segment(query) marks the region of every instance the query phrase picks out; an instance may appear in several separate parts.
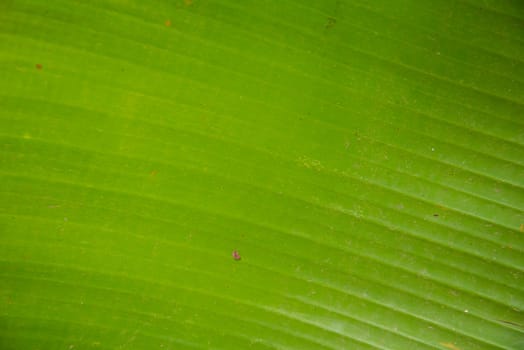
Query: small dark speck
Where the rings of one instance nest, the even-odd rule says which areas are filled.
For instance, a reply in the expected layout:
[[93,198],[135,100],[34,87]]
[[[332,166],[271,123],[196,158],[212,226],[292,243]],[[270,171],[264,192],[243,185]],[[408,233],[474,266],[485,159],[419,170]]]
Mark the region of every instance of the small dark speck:
[[42,64],[37,64],[35,65],[36,69],[41,70],[42,70],[43,67]]
[[326,24],[325,23],[325,28],[328,29],[333,27],[336,23],[336,18],[332,17],[328,17]]
[[435,214],[437,213],[433,214],[434,217],[439,217],[439,214]]

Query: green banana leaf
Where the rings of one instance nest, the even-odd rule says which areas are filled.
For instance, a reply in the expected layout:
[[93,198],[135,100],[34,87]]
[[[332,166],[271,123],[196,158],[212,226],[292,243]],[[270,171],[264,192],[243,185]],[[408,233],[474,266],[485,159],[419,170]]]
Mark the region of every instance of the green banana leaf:
[[0,0],[0,349],[446,349],[451,350],[524,349],[524,2],[515,0]]

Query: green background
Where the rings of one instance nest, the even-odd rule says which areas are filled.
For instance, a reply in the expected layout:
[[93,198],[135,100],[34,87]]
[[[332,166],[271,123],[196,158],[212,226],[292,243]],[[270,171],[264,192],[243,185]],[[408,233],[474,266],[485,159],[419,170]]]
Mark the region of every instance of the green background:
[[[524,349],[524,2],[514,0],[307,0],[175,0],[0,0],[0,349],[342,349]],[[232,259],[236,249],[242,260]]]

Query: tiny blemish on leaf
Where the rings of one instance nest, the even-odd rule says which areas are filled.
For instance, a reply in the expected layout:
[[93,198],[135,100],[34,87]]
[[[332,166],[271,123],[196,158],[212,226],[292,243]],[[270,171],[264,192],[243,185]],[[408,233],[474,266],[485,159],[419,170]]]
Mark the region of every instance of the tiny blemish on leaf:
[[459,348],[452,343],[448,342],[443,342],[439,344],[451,350],[460,350],[460,348]]
[[519,327],[524,329],[524,326],[520,324],[510,321],[502,320],[497,320],[499,321],[506,324]]
[[328,17],[326,24],[325,23],[325,28],[328,29],[333,27],[336,23],[336,18],[332,17]]
[[166,20],[165,23],[166,28],[167,27],[171,27],[172,23],[171,20]]
[[232,255],[233,259],[239,261],[237,260],[241,260],[241,257],[238,251],[237,250],[233,250]]
[[36,64],[35,66],[37,70],[42,70],[43,66],[42,64]]

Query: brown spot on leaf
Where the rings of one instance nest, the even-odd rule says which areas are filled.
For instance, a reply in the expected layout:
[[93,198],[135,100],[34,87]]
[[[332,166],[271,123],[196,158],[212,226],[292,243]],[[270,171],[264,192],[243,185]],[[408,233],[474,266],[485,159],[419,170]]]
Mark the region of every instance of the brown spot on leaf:
[[36,64],[35,66],[37,70],[42,70],[43,66],[42,64]]
[[193,4],[193,0],[184,0],[184,4],[187,6],[189,6]]
[[153,170],[150,172],[150,176],[153,177],[155,177],[157,175],[158,171],[157,170]]
[[167,27],[171,27],[172,24],[171,19],[170,21],[169,19],[165,21],[165,26]]
[[241,260],[241,257],[238,251],[237,250],[233,250],[232,255],[233,259],[239,261],[237,260]]

